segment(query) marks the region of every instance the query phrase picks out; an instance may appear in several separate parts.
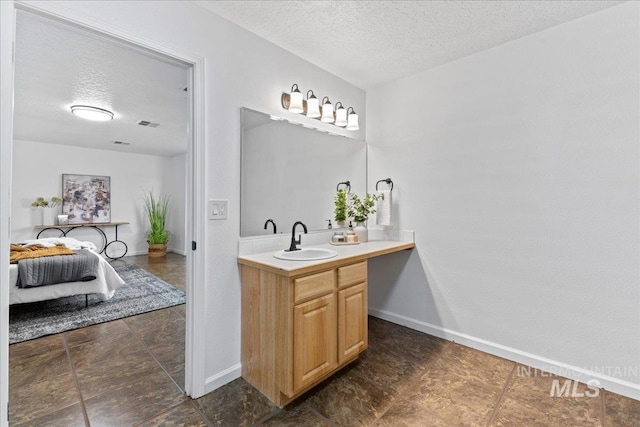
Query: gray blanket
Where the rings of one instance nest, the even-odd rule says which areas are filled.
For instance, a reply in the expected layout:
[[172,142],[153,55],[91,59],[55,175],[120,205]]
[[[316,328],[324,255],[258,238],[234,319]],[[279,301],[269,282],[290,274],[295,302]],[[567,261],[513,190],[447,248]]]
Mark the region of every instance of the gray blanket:
[[99,259],[89,251],[85,249],[76,250],[76,255],[61,255],[20,260],[18,263],[18,270],[17,287],[22,288],[27,288],[54,284],[68,282],[96,280],[97,274]]

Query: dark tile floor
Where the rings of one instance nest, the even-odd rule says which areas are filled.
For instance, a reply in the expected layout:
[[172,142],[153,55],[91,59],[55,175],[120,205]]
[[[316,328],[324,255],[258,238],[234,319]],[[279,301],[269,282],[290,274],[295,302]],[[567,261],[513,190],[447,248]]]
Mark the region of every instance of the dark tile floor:
[[[603,391],[595,397],[588,397],[591,390],[580,384],[584,397],[549,397],[554,378],[531,370],[526,376],[523,367],[512,362],[374,318],[369,323],[369,349],[355,362],[283,409],[278,408],[242,379],[238,379],[197,400],[186,397],[182,391],[184,380],[184,306],[178,306],[10,346],[10,413],[12,426],[252,426],[503,426],[577,426],[640,427],[640,401]],[[169,253],[166,259],[154,260],[144,256],[128,257],[119,262],[134,262],[179,288],[185,288],[184,257]]]

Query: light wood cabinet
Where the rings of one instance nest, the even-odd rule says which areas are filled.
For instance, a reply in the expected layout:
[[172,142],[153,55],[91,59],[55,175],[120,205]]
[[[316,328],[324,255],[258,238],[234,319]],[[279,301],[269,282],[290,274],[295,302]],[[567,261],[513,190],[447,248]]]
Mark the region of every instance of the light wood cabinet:
[[354,358],[368,347],[367,320],[367,288],[366,283],[362,283],[340,290],[338,294],[338,364],[342,364]]
[[325,296],[317,298],[308,302],[294,306],[294,319],[293,324],[294,330],[293,353],[293,386],[294,392],[312,384],[337,368],[337,356],[336,347],[337,343],[336,324],[336,299],[333,292]]
[[334,264],[328,269],[320,264],[317,271],[312,271],[298,276],[247,265],[241,265],[242,283],[242,374],[245,379],[279,406],[283,406],[329,376],[337,370],[355,359],[368,346],[367,323],[367,265],[365,260],[357,263]]

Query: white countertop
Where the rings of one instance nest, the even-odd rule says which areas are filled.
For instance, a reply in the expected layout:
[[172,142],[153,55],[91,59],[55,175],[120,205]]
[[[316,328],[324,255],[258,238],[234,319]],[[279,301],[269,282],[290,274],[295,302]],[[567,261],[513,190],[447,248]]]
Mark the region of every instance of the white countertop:
[[278,259],[273,256],[275,251],[239,256],[237,261],[241,264],[259,268],[285,275],[290,276],[310,273],[308,272],[322,268],[332,268],[339,265],[358,261],[390,253],[413,248],[414,242],[382,240],[374,240],[366,243],[362,243],[355,245],[333,245],[329,244],[311,245],[307,246],[303,245],[299,248],[310,247],[324,248],[335,250],[339,254],[335,257],[327,259],[309,261],[287,260]]

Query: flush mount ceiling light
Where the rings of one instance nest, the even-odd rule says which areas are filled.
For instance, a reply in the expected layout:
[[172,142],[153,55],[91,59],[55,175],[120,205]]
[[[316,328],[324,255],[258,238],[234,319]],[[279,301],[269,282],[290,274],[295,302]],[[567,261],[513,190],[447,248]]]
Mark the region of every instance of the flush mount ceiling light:
[[358,120],[358,116],[353,108],[345,109],[341,102],[337,102],[335,112],[333,106],[327,96],[323,97],[320,103],[311,89],[307,93],[307,99],[305,100],[296,83],[291,88],[290,93],[282,93],[281,100],[282,107],[290,112],[298,114],[305,114],[307,117],[319,119],[325,123],[333,123],[339,127],[346,127],[347,130],[359,130]]
[[96,107],[83,105],[74,105],[70,107],[72,113],[77,116],[84,119],[95,121],[109,121],[113,119],[114,113],[110,111]]

